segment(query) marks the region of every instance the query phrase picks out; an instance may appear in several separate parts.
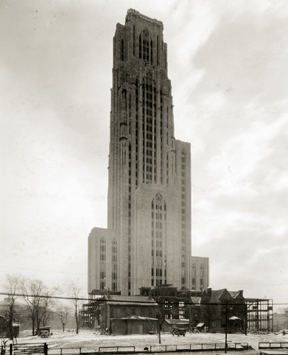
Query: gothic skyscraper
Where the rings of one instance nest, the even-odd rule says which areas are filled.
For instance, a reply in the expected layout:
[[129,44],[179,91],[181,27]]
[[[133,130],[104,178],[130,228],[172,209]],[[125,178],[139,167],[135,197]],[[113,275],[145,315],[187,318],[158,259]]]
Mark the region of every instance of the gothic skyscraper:
[[163,284],[172,284],[177,287],[192,288],[191,265],[191,173],[190,144],[175,139],[174,133],[173,101],[170,81],[168,77],[167,46],[163,39],[163,23],[145,16],[130,8],[127,13],[125,25],[117,24],[115,35],[113,41],[113,86],[111,92],[108,207],[108,229],[94,228],[89,235],[88,268],[88,291],[108,288],[112,291],[121,291],[122,295],[138,294],[140,286],[151,287]]

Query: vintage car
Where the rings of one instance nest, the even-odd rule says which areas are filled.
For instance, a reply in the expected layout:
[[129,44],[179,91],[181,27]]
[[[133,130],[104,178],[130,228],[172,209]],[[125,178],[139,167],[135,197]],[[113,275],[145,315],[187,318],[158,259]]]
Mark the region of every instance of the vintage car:
[[52,335],[51,331],[50,330],[50,326],[45,326],[47,327],[40,327],[39,329],[39,333],[41,334],[39,334],[41,338],[47,338],[51,335]]
[[171,332],[173,336],[176,335],[178,336],[181,335],[185,336],[186,332],[186,328],[174,327],[171,330]]

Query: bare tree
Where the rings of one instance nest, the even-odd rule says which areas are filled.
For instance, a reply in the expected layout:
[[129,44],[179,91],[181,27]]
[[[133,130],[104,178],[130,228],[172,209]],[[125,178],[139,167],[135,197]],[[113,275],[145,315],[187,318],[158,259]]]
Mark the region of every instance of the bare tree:
[[20,320],[19,310],[17,308],[16,304],[17,294],[19,294],[21,281],[20,276],[14,275],[7,275],[6,277],[6,281],[5,288],[8,295],[8,302],[5,313],[5,317],[7,320],[7,328],[10,339],[14,342],[14,338],[16,338],[16,333],[15,335],[13,323]]
[[76,334],[80,333],[79,332],[79,316],[80,300],[80,294],[82,290],[78,283],[79,282],[71,282],[68,286],[68,291],[71,298],[71,302],[73,306],[73,311],[75,319],[76,325]]
[[165,320],[163,313],[163,311],[158,303],[157,317],[158,319],[158,336],[159,344],[161,344],[161,332],[163,324]]
[[45,297],[42,298],[40,313],[40,319],[42,323],[43,326],[46,326],[50,321],[53,317],[53,312],[56,308],[57,304],[53,297],[60,289],[59,287],[55,287],[51,289],[47,289],[45,286],[44,295]]
[[68,318],[68,314],[69,315],[71,310],[68,306],[63,304],[59,304],[57,308],[56,309],[56,314],[61,322],[62,326],[63,333],[65,330],[65,326],[67,322]]
[[32,323],[32,335],[35,335],[35,326],[38,331],[39,326],[37,326],[37,321],[40,303],[40,297],[42,294],[44,284],[39,280],[33,280],[22,277],[21,287],[21,290],[23,294],[23,297],[26,303],[28,312],[29,312]]
[[46,326],[50,321],[53,317],[53,309],[55,305],[55,303],[51,297],[54,293],[54,290],[51,291],[47,290],[45,292],[45,297],[43,297],[40,303],[41,303],[41,305],[39,311],[39,322],[41,322],[42,326]]
[[41,280],[30,279],[26,278],[22,278],[21,285],[21,291],[29,312],[32,323],[32,335],[39,334],[39,329],[41,324],[45,326],[51,316],[51,310],[53,303],[51,297],[54,293],[56,289],[49,290],[43,283]]

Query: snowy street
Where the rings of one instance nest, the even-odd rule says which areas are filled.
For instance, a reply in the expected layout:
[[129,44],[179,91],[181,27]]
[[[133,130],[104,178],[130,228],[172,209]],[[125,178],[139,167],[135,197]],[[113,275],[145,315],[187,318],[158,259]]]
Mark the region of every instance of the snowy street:
[[[89,330],[80,330],[78,335],[67,331],[63,332],[59,330],[55,330],[50,338],[42,338],[35,336],[23,336],[25,333],[18,339],[17,343],[47,343],[50,350],[58,348],[79,348],[97,351],[102,347],[109,347],[124,346],[135,347],[136,350],[144,350],[145,347],[155,346],[159,344],[158,334],[150,335],[128,335],[124,336],[102,335]],[[161,334],[161,345],[170,345],[173,352],[173,347],[183,345],[183,349],[186,345],[207,344],[224,343],[225,339],[225,334],[215,334],[205,333],[195,334],[187,332],[185,336],[172,336],[171,333],[165,333]],[[258,346],[258,342],[284,342],[288,341],[288,336],[283,336],[282,334],[276,335],[271,333],[265,335],[261,334],[249,334],[246,336],[243,334],[227,334],[228,345],[232,343],[248,343],[254,350],[245,351],[245,353],[259,353]],[[287,349],[283,349],[284,351],[288,353]]]

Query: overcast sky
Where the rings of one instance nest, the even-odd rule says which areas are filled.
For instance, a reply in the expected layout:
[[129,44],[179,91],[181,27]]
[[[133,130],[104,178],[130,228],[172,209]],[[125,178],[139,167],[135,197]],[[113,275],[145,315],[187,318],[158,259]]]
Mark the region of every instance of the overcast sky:
[[112,83],[112,42],[117,22],[124,24],[127,10],[133,8],[164,23],[164,39],[168,46],[168,75],[172,82],[176,139],[191,142],[192,160],[192,255],[210,257],[210,286],[214,289],[244,290],[245,297],[272,298],[275,303],[288,302],[288,102],[288,3],[284,0],[189,0],[176,1],[32,0],[0,0],[0,49],[1,189],[1,236],[0,283],[2,291],[6,274],[18,274],[41,279],[49,286],[79,280],[86,296],[87,282],[87,238],[92,227],[106,227],[107,207],[110,94]]

